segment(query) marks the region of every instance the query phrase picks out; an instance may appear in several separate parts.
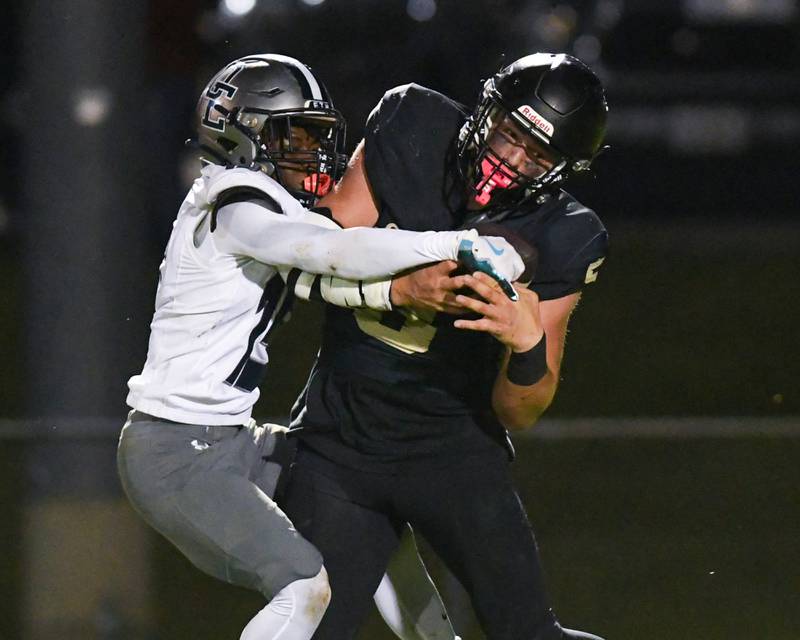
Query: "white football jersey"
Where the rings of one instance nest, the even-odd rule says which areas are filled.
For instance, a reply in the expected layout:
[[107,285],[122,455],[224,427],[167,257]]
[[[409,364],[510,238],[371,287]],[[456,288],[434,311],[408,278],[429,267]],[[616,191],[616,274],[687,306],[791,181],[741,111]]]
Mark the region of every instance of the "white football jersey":
[[143,371],[129,380],[128,405],[140,411],[177,422],[214,425],[233,425],[246,423],[259,394],[258,384],[268,359],[265,337],[280,321],[288,308],[289,300],[283,281],[274,267],[252,258],[219,251],[215,245],[215,234],[207,232],[213,204],[223,190],[244,186],[259,189],[275,200],[288,218],[307,215],[305,210],[276,182],[263,174],[245,169],[226,170],[208,165],[193,186],[180,208],[161,265],[147,358]]
[[[242,168],[225,169],[211,164],[205,167],[181,206],[161,266],[147,359],[143,371],[129,380],[128,404],[135,409],[161,418],[190,424],[231,425],[246,423],[259,394],[258,385],[267,362],[266,336],[284,318],[292,298],[277,270],[295,269],[353,280],[373,281],[425,263],[456,259],[461,241],[473,231],[416,232],[367,228],[340,229],[333,221],[303,208],[281,185],[261,172]],[[233,189],[254,190],[272,199],[278,212],[246,200],[223,206],[218,217],[214,212],[216,201],[222,192]],[[356,283],[354,291],[365,291],[369,283]],[[349,304],[349,296],[341,296],[340,304]]]

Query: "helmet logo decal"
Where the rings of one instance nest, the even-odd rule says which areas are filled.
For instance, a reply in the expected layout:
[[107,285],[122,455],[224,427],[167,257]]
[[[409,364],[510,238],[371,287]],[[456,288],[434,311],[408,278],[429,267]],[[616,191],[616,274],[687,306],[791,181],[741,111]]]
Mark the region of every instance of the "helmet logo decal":
[[305,108],[315,110],[328,110],[332,109],[332,105],[328,101],[314,99],[310,99],[305,101]]
[[548,138],[552,137],[554,131],[554,127],[552,123],[542,116],[529,105],[522,105],[516,111],[533,124],[538,129],[544,133]]
[[255,91],[251,93],[269,98],[272,98],[285,92],[281,87],[273,87],[272,89],[266,90]]
[[224,96],[229,100],[233,98],[239,88],[230,83],[237,74],[241,71],[242,67],[237,67],[223,80],[219,80],[210,85],[204,95],[208,100],[201,123],[205,127],[221,132],[225,132],[225,114],[221,113],[216,109],[212,115],[212,109],[215,105],[215,101]]

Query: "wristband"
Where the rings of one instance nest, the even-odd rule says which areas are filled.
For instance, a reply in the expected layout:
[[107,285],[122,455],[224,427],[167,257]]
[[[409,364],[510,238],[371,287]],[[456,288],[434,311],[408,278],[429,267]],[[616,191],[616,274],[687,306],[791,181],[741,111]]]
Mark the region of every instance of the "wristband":
[[546,355],[546,338],[543,333],[541,340],[533,347],[527,351],[523,352],[512,352],[509,359],[506,374],[509,381],[516,385],[525,386],[530,386],[540,381],[546,374],[548,370]]

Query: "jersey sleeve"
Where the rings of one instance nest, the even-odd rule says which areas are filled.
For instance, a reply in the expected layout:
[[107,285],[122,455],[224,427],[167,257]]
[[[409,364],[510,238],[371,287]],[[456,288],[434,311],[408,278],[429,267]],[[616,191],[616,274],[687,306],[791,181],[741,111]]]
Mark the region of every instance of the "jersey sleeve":
[[579,207],[556,220],[537,242],[539,262],[536,275],[530,288],[538,294],[541,300],[556,299],[582,290],[584,286],[597,280],[599,268],[604,261],[608,251],[608,234],[596,214],[590,209]]
[[380,101],[374,108],[368,117],[364,133],[365,149],[365,168],[372,192],[381,206],[394,200],[394,192],[398,188],[397,180],[392,178],[395,167],[399,166],[402,154],[395,143],[403,128],[404,114],[402,109],[410,85],[404,85],[386,92]]
[[364,134],[364,167],[374,197],[380,211],[387,213],[404,229],[423,230],[452,228],[452,220],[448,217],[439,217],[435,212],[442,207],[441,201],[448,164],[448,155],[453,139],[459,128],[462,114],[452,101],[437,92],[414,83],[397,87],[387,92],[369,115]]

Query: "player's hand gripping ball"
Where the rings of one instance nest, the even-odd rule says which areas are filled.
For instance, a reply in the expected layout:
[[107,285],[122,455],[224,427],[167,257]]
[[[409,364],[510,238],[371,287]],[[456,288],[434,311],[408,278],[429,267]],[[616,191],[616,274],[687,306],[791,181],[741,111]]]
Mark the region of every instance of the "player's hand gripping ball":
[[470,229],[459,244],[457,256],[461,266],[467,273],[481,272],[493,278],[499,285],[509,298],[516,301],[518,297],[511,283],[519,277],[524,269],[522,261],[514,249],[501,237],[480,237],[476,229]]
[[519,234],[509,228],[496,223],[488,222],[483,222],[474,225],[474,229],[483,237],[490,236],[503,238],[514,248],[522,260],[525,269],[517,279],[519,283],[527,285],[532,281],[535,275],[538,264],[538,250]]
[[463,241],[459,251],[460,272],[465,273],[482,272],[492,277],[511,300],[517,301],[518,295],[511,283],[517,281],[527,284],[532,278],[536,267],[538,254],[533,246],[516,233],[495,223],[480,223],[473,227],[479,237]]

